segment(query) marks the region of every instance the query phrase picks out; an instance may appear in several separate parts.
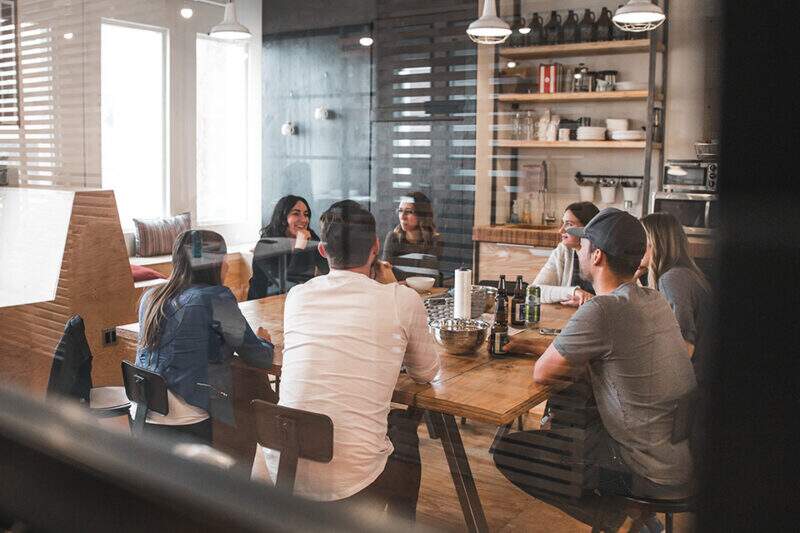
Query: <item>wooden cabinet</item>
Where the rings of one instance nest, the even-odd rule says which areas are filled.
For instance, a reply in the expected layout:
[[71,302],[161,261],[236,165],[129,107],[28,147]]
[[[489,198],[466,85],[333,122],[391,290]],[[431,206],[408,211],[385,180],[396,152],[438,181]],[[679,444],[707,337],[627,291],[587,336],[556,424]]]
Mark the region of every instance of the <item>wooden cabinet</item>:
[[513,283],[517,275],[522,275],[526,282],[532,281],[544,265],[553,249],[551,248],[492,242],[475,242],[477,257],[478,276],[479,280],[497,280],[502,273]]

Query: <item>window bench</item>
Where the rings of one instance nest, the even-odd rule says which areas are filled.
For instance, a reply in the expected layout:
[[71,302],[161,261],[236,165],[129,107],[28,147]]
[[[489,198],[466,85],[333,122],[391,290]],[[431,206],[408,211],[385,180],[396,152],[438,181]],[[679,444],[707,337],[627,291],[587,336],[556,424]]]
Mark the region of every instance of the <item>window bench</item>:
[[[246,300],[249,286],[249,281],[252,275],[252,253],[255,243],[247,243],[238,245],[230,246],[226,255],[226,261],[228,265],[228,269],[225,281],[225,285],[229,287],[239,302]],[[148,267],[168,277],[172,273],[171,255],[162,255],[149,257],[139,257],[133,256],[129,257],[130,264]],[[145,290],[166,282],[162,279],[141,281],[134,284],[137,301]]]

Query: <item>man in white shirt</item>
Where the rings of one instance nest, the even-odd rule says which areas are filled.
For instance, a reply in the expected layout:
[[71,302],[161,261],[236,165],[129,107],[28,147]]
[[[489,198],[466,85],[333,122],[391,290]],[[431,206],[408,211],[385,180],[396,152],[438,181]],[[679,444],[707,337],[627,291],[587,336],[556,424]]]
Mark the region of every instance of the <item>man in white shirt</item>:
[[[321,242],[318,250],[329,261],[330,273],[292,288],[286,299],[284,315],[284,346],[279,405],[325,414],[332,419],[334,428],[334,453],[331,463],[317,463],[301,459],[298,467],[294,493],[312,500],[347,503],[374,499],[389,504],[390,510],[413,521],[421,476],[417,432],[418,417],[406,417],[403,410],[389,410],[392,394],[402,366],[416,382],[426,383],[433,379],[439,370],[439,360],[427,329],[427,315],[421,299],[413,289],[397,284],[389,264],[377,261],[379,245],[373,216],[355,202],[346,200],[335,204],[321,216]],[[265,450],[266,463],[271,478],[276,479],[279,452]]]

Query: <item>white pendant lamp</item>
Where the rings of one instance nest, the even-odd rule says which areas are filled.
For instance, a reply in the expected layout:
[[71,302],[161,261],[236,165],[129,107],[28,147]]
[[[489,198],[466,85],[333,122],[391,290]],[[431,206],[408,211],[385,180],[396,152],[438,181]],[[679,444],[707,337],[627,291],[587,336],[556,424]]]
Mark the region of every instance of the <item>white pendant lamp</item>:
[[251,35],[250,31],[237,20],[234,0],[229,0],[225,7],[224,17],[221,23],[213,27],[208,35],[218,38],[228,40],[238,40],[249,39]]
[[483,14],[480,18],[470,24],[467,30],[468,35],[472,41],[481,44],[495,45],[503,43],[512,32],[509,25],[496,15],[495,0],[484,0]]
[[659,27],[664,21],[666,17],[661,7],[648,0],[629,0],[625,6],[618,8],[613,17],[612,20],[615,25],[624,31],[631,32],[644,32],[653,30]]

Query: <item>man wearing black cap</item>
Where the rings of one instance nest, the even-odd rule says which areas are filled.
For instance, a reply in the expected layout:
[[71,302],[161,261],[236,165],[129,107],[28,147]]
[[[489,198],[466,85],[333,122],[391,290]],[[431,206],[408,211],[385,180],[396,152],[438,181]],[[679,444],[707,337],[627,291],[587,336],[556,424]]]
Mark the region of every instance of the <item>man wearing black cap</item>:
[[[677,402],[696,387],[696,381],[680,330],[668,303],[659,292],[636,285],[634,275],[646,249],[645,231],[638,220],[626,212],[609,208],[602,211],[583,228],[569,228],[569,233],[582,239],[578,254],[582,276],[593,284],[597,295],[579,308],[560,334],[537,361],[534,370],[534,380],[542,385],[569,382],[587,372],[602,423],[593,428],[598,444],[589,455],[578,460],[600,467],[598,490],[654,498],[681,498],[691,494],[692,462],[687,440],[673,444],[671,437]],[[503,470],[503,447],[501,443],[495,456],[498,466]],[[526,350],[523,340],[508,344],[511,351]]]

